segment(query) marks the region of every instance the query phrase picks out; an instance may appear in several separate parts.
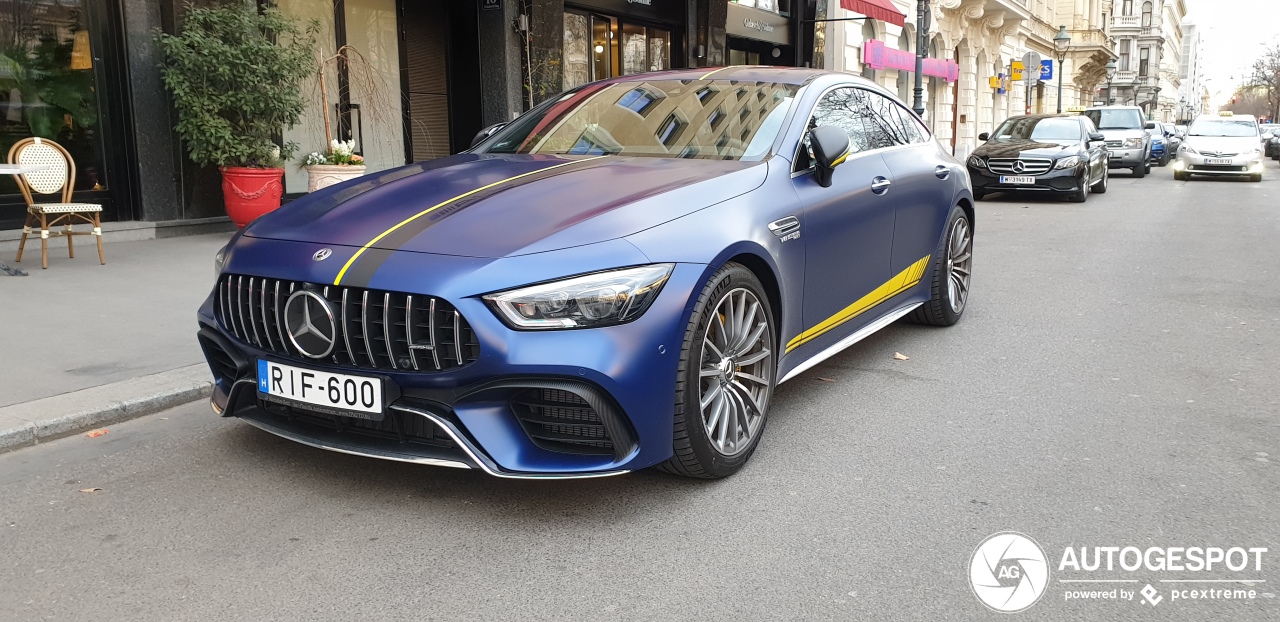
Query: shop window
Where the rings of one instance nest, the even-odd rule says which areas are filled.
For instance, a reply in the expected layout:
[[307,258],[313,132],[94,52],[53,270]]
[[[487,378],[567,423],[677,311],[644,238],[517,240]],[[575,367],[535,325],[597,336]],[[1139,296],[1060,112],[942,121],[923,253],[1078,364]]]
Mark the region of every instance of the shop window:
[[626,75],[666,69],[670,68],[670,31],[631,24],[623,24],[621,28],[621,49],[622,73]]
[[[99,108],[95,76],[94,39],[88,29],[84,0],[63,0],[59,2],[7,2],[0,14],[0,132],[0,154],[6,153],[16,141],[35,136],[55,141],[68,150],[78,168],[74,190],[105,190],[107,186]],[[0,194],[17,194],[19,189],[11,176],[0,176]]]
[[563,74],[563,88],[567,90],[590,82],[591,41],[588,16],[565,11],[564,18]]

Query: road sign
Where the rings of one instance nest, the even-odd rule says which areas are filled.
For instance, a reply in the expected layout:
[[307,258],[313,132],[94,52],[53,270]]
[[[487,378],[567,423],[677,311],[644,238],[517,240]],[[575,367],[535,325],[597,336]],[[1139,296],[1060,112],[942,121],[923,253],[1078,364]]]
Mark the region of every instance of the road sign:
[[1041,61],[1040,66],[1040,71],[1039,80],[1047,82],[1052,80],[1054,77],[1054,61],[1051,59],[1046,59]]
[[[1032,51],[1025,54],[1022,60],[1023,66],[1029,69],[1039,67],[1042,59],[1038,53]],[[1030,71],[1023,71],[1023,78],[1028,86],[1034,84],[1039,78],[1038,72]]]

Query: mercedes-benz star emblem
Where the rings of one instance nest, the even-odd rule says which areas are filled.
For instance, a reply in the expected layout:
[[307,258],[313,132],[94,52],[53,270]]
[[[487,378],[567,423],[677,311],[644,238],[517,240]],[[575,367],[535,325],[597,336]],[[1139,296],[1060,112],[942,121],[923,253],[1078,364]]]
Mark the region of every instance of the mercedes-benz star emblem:
[[322,248],[313,254],[313,260],[318,262],[326,259],[331,256],[332,252],[331,248]]
[[284,322],[290,341],[301,354],[314,359],[324,358],[332,352],[336,343],[336,322],[328,301],[319,294],[310,290],[297,290],[286,301],[284,312]]
[[1017,173],[1021,173],[1025,171],[1025,163],[1020,160],[1013,162],[1012,167],[1013,171]]

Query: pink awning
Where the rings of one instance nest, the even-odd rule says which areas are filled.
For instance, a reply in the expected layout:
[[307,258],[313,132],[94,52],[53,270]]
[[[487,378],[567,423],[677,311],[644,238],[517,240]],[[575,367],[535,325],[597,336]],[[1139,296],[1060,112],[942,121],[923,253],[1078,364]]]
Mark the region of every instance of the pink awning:
[[905,26],[905,16],[894,5],[891,0],[840,0],[840,7],[853,12],[862,14],[875,19],[900,26]]

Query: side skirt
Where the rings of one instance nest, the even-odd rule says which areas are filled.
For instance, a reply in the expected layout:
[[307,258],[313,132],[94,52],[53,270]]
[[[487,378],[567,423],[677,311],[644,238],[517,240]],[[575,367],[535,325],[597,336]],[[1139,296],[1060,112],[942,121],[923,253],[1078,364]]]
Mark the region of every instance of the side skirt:
[[903,306],[885,315],[805,361],[787,373],[777,384],[779,385],[806,371],[856,343],[862,340],[884,327],[909,313],[923,303],[919,302]]

